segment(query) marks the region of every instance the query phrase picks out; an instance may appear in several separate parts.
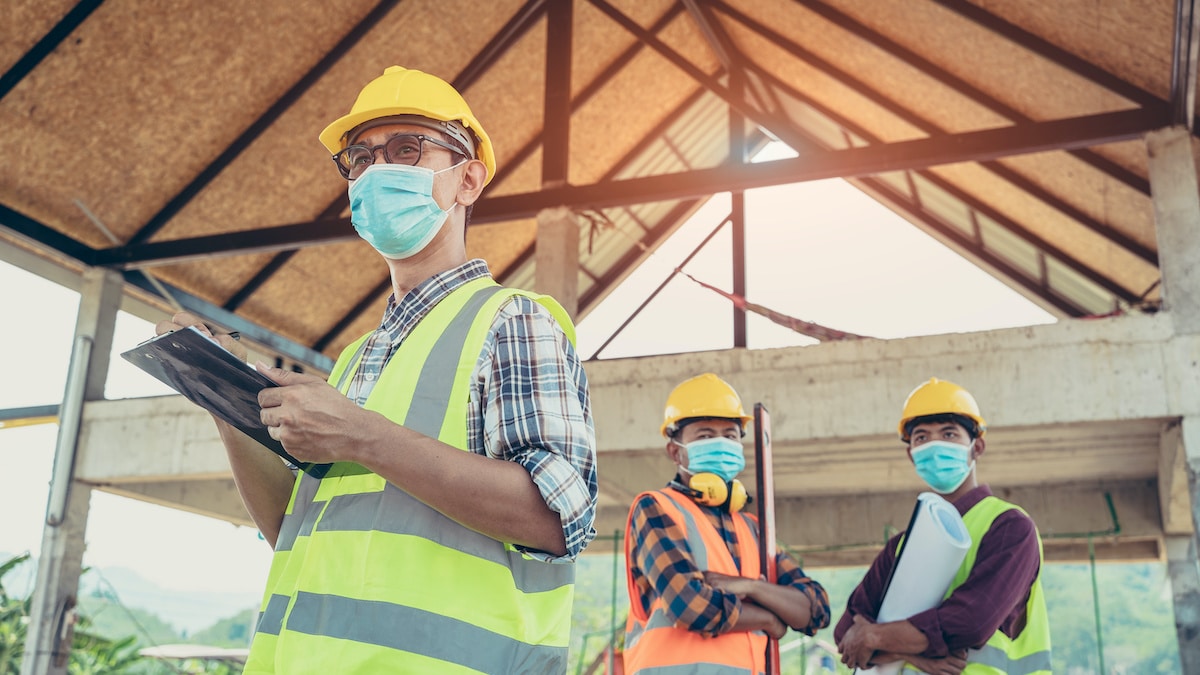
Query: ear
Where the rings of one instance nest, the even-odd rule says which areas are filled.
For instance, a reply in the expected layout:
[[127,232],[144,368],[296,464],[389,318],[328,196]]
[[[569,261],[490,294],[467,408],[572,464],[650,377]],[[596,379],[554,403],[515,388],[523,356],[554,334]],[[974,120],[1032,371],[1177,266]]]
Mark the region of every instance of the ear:
[[668,439],[666,446],[666,452],[675,465],[682,465],[680,455],[682,451],[679,445],[672,440]]
[[487,176],[487,169],[481,160],[471,160],[466,163],[463,171],[456,200],[459,205],[469,206],[475,203],[481,195]]
[[972,459],[978,459],[984,453],[986,445],[985,441],[983,437],[978,437],[973,444]]
[[906,447],[906,453],[909,460],[915,467],[915,463],[912,458],[912,446],[910,442]]

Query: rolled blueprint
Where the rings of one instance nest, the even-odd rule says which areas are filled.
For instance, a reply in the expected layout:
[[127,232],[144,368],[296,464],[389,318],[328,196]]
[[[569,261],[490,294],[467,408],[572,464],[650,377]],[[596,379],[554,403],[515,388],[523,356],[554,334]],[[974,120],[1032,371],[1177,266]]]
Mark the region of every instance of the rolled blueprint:
[[[882,623],[903,620],[940,604],[951,584],[971,545],[971,538],[956,508],[941,496],[931,492],[924,492],[919,495],[875,623]],[[898,661],[858,672],[873,675],[895,675],[905,663]]]

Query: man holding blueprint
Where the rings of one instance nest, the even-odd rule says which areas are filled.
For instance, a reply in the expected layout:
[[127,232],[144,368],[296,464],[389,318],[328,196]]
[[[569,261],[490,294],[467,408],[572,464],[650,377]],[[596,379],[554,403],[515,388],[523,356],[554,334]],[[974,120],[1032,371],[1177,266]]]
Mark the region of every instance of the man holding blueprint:
[[[975,465],[984,452],[986,424],[972,395],[954,383],[932,378],[914,390],[905,402],[898,430],[917,473],[928,486],[951,503],[962,517],[972,542],[941,604],[898,621],[875,623],[897,563],[903,534],[889,540],[849,599],[834,635],[846,666],[860,669],[907,662],[908,666],[927,673],[967,674],[1016,673],[1050,673],[1050,633],[1040,579],[1042,548],[1036,525],[1020,507],[994,497],[989,487],[978,483]],[[902,555],[922,555],[919,548],[903,550]]]

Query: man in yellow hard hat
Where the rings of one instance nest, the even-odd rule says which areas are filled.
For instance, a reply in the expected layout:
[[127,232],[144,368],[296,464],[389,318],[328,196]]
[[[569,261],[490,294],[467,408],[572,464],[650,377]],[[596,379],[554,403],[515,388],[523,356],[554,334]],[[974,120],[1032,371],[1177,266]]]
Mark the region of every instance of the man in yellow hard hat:
[[1035,524],[1020,507],[996,498],[988,487],[977,482],[977,462],[985,451],[986,423],[973,396],[958,384],[934,378],[914,389],[905,402],[897,430],[920,479],[954,505],[971,535],[972,544],[942,604],[898,622],[874,623],[896,563],[901,534],[889,540],[849,599],[834,634],[845,664],[855,669],[889,662],[904,661],[923,672],[983,674],[1050,672],[1050,639],[1048,619],[1040,579],[1043,547]]
[[746,467],[742,439],[749,421],[736,390],[713,373],[706,373],[680,383],[668,396],[661,432],[667,440],[666,451],[677,472],[666,488],[640,494],[632,505],[626,527],[626,566],[630,605],[623,661],[626,673],[669,673],[681,675],[712,673],[744,673],[756,675],[764,671],[767,638],[781,638],[789,627],[810,635],[829,624],[828,596],[820,584],[806,576],[795,559],[783,551],[773,560],[777,583],[764,581],[768,571],[760,568],[759,528],[756,517],[740,511],[747,501],[746,491],[736,476]]
[[[353,225],[389,268],[393,290],[379,328],[346,347],[327,380],[257,364],[278,386],[260,393],[261,421],[291,456],[320,469],[296,474],[265,448],[218,421],[240,494],[252,518],[276,551],[245,673],[565,673],[576,558],[593,538],[597,493],[594,432],[587,380],[574,347],[571,321],[553,299],[498,286],[483,260],[468,260],[464,244],[469,211],[497,170],[492,141],[459,92],[434,75],[395,66],[365,86],[348,114],[329,124],[319,137],[347,185]],[[180,314],[156,327],[160,334],[190,324],[207,331],[194,315]],[[225,335],[218,341],[243,359],[247,351]]]

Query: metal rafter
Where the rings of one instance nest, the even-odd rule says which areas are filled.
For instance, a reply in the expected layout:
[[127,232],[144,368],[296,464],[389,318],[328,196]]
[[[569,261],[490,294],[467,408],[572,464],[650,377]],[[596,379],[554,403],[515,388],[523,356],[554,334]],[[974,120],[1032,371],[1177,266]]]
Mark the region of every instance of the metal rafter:
[[1143,134],[1161,126],[1161,115],[1156,111],[1135,109],[892,143],[733,167],[720,167],[577,186],[565,186],[536,192],[493,197],[476,208],[476,217],[483,220],[509,220],[534,217],[539,210],[563,205],[596,208],[704,196],[716,193],[829,178],[852,177],[898,170],[915,169],[960,162],[980,162],[1014,155],[1080,148],[1141,138]]
[[542,184],[546,186],[566,184],[569,176],[573,8],[574,0],[560,0],[551,5],[547,11],[543,121]]
[[400,0],[383,0],[369,13],[311,69],[248,127],[215,159],[130,238],[129,242],[134,244],[146,241],[159,231],[265,131],[280,116],[285,112],[375,26],[380,22]]
[[[974,196],[933,172],[923,170],[905,173],[916,206],[922,207],[913,175],[918,175],[949,194],[968,208],[973,220],[976,212],[987,216],[1032,245],[1052,254],[1069,267],[1123,299],[1131,302],[1137,299],[1136,295],[1105,276],[1101,275],[1021,225],[978,197]],[[878,143],[879,139],[864,128],[767,73],[751,66],[752,72],[761,77],[772,87],[811,107],[840,127],[844,135],[851,132],[869,143]],[[994,161],[979,163],[1002,177],[1006,177],[1020,187],[1027,187],[1038,194],[1042,189],[1010,169]],[[1075,207],[1059,203],[1056,199],[1048,204],[1059,209],[1069,216]],[[851,145],[847,135],[845,143]]]
[[[1151,264],[1157,265],[1158,256],[1154,250],[1113,227],[1094,218],[1028,179],[1016,171],[997,161],[981,162],[981,166],[1086,227]],[[931,136],[944,135],[946,130],[900,106],[870,87],[866,83],[829,62],[797,45],[790,43],[794,55],[883,107],[904,121]],[[844,127],[851,126],[844,117],[833,113],[809,97],[804,95],[774,76],[751,64],[752,69],[756,76],[770,82],[773,86],[790,92],[792,96],[814,107],[822,109],[827,117],[839,120],[839,124]],[[774,35],[762,35],[769,40],[782,36]],[[1162,106],[1163,102],[1159,101],[1155,105]],[[759,26],[748,26],[753,30]]]
[[1176,12],[1170,95],[1171,123],[1176,125],[1194,128],[1198,43],[1200,43],[1200,18],[1197,14],[1194,0],[1176,0]]
[[[832,23],[870,43],[968,98],[1017,123],[1026,123],[1034,121],[1015,109],[880,33],[865,26],[830,6],[816,0],[801,0],[802,4]],[[1084,147],[1070,148],[1069,152],[1094,168],[1144,194],[1149,196],[1149,184],[1148,180]],[[715,7],[802,60],[812,55],[791,40],[733,8],[721,0],[710,0]],[[894,112],[898,105],[892,102],[885,109]]]
[[0,101],[27,76],[102,4],[104,0],[83,0],[77,4],[28,51],[9,68],[0,78]]

